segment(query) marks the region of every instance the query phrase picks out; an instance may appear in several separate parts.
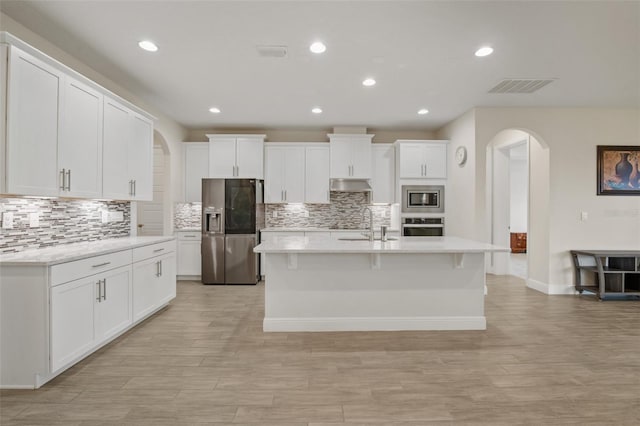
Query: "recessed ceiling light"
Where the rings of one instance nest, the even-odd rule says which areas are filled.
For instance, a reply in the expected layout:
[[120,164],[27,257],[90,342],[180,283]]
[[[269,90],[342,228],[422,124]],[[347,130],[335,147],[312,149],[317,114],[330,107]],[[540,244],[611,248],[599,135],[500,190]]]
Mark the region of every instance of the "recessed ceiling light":
[[368,87],[373,86],[377,83],[376,82],[373,78],[366,78],[362,83],[363,85]]
[[313,43],[312,43],[309,48],[311,52],[318,54],[322,53],[326,51],[326,47],[322,42],[318,41]]
[[418,114],[423,115],[425,115],[429,113],[428,109],[423,108],[418,111]]
[[209,109],[210,112],[216,114],[220,113],[221,111],[220,109],[216,107],[213,107]]
[[486,46],[484,47],[482,47],[475,52],[475,56],[480,57],[488,56],[489,55],[493,53],[493,48]]
[[144,50],[151,52],[155,52],[159,49],[158,48],[156,44],[148,40],[143,40],[138,43],[139,47],[143,49]]
[[312,113],[316,114],[320,114],[322,113],[322,109],[318,107],[315,107],[311,109]]

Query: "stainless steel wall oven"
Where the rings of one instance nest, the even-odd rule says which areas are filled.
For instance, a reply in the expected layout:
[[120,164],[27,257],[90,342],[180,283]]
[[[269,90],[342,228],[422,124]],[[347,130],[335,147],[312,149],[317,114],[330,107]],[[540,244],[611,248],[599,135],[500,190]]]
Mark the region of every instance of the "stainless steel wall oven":
[[437,236],[444,236],[444,217],[404,217],[402,220],[401,231],[403,237],[414,237]]

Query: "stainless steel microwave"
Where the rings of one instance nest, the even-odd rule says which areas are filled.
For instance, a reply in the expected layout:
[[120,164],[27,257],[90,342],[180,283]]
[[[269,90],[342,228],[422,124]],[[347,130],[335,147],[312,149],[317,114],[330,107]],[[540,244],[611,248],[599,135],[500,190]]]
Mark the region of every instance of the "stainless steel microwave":
[[444,213],[444,185],[402,185],[402,205],[401,209],[402,213]]

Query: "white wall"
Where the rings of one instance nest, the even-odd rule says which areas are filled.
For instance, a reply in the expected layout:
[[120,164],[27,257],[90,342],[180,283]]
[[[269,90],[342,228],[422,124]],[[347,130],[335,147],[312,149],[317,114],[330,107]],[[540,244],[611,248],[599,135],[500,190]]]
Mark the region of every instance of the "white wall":
[[[510,173],[510,217],[510,233],[527,233],[527,226],[528,172],[528,159],[516,158],[510,157],[510,165],[509,169]],[[510,151],[513,153],[513,149]]]
[[[206,129],[191,130],[186,141],[193,142],[208,142],[207,134],[217,133],[228,134],[266,134],[266,142],[329,142],[328,134],[335,133],[334,128],[319,129],[301,128],[287,128],[275,129],[253,128],[212,128]],[[367,128],[367,134],[374,134],[373,143],[392,143],[399,139],[434,139],[435,132],[424,130],[383,129]]]
[[[186,139],[188,133],[186,129],[172,119],[126,90],[106,77],[74,57],[69,53],[52,44],[37,34],[37,29],[32,30],[20,24],[4,14],[0,13],[0,30],[8,32],[76,71],[137,106],[145,110],[156,117],[154,124],[155,130],[162,135],[167,144],[170,160],[169,169],[171,186],[169,190],[170,204],[182,198],[182,155],[181,142]],[[131,221],[135,223],[135,217]],[[170,221],[171,227],[174,222]]]
[[[446,219],[445,228],[447,235],[474,239],[478,239],[478,227],[475,212],[478,207],[475,197],[476,171],[475,120],[475,113],[472,109],[449,124],[438,133],[435,139],[446,139],[450,141],[448,146],[447,187],[445,198]],[[465,146],[467,150],[467,159],[465,165],[458,165],[455,161],[454,152],[460,146]],[[483,229],[484,224],[478,226]]]
[[[467,113],[438,132],[438,137],[453,140],[450,148],[454,149],[463,132],[471,135],[470,126],[475,130],[475,173],[471,176],[452,167],[450,177],[461,191],[455,198],[473,197],[475,209],[468,209],[464,224],[454,224],[466,236],[488,241],[486,229],[479,231],[470,229],[471,224],[487,223],[486,194],[486,148],[500,132],[506,129],[519,129],[531,133],[541,144],[531,143],[529,155],[531,163],[529,235],[538,234],[539,240],[529,241],[530,277],[537,282],[536,287],[551,293],[567,292],[573,283],[573,274],[569,250],[576,248],[621,249],[640,249],[640,196],[596,196],[596,145],[638,145],[640,140],[640,109],[540,108],[478,108],[474,110],[475,119],[472,124]],[[589,220],[580,222],[580,211],[588,212]],[[547,160],[549,169],[547,174],[545,167]],[[545,200],[545,191],[550,194]]]

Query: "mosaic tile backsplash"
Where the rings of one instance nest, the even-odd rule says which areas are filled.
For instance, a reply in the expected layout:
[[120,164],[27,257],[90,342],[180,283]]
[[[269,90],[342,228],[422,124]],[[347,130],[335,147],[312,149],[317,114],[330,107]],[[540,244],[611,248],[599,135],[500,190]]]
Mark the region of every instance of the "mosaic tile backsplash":
[[391,207],[387,205],[382,205],[369,206],[369,196],[366,192],[330,192],[330,204],[267,204],[265,209],[266,217],[266,227],[314,227],[346,229],[361,229],[369,226],[369,219],[368,212],[363,218],[363,208],[368,205],[373,213],[374,228],[383,225],[390,226]]
[[[82,200],[40,199],[30,198],[0,198],[0,213],[13,213],[13,229],[0,229],[0,253],[16,252],[32,249],[42,248],[56,245],[121,237],[128,237],[130,233],[130,202]],[[118,211],[123,213],[124,221],[102,223],[102,211],[114,212]],[[39,222],[38,227],[30,227],[30,213],[38,213]]]
[[[368,227],[368,212],[363,221],[362,210],[367,205],[372,209],[375,228],[383,225],[390,226],[390,206],[384,205],[369,206],[369,197],[368,193],[344,192],[331,192],[330,204],[265,204],[265,227],[301,228],[310,227],[349,229],[360,229]],[[175,207],[174,222],[175,230],[201,227],[201,203],[177,203]]]
[[174,228],[177,230],[195,228],[201,228],[202,204],[200,203],[176,203],[174,211]]

